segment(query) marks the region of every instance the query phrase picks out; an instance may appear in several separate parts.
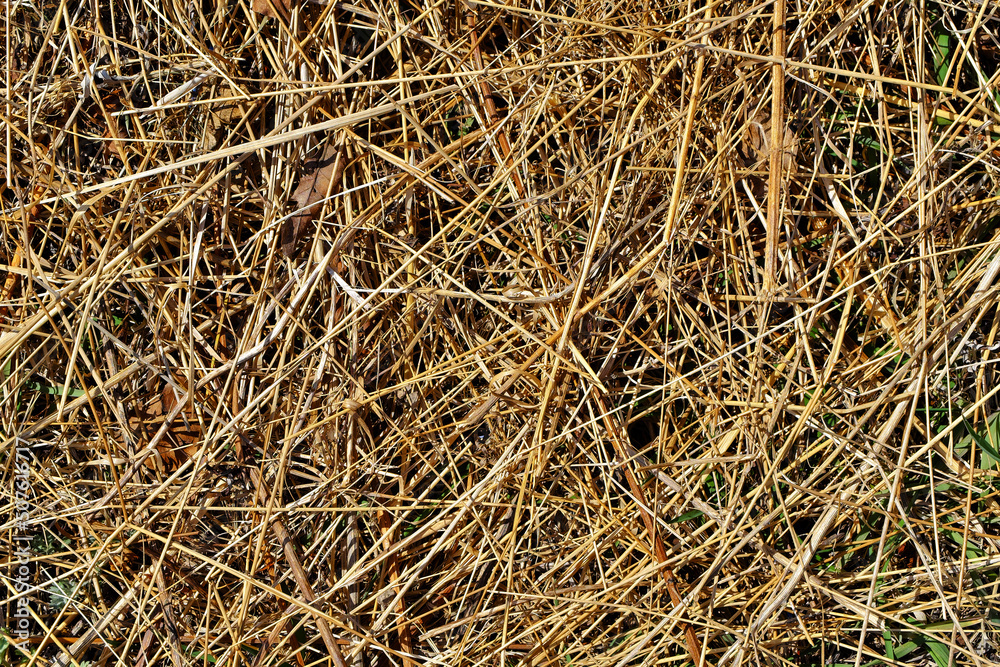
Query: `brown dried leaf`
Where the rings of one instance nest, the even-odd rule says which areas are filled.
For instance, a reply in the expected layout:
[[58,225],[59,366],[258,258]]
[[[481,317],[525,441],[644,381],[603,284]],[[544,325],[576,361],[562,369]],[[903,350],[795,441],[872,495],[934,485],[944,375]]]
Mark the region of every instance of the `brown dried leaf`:
[[[758,117],[748,125],[745,135],[745,144],[749,149],[747,153],[757,158],[759,164],[770,158],[770,147],[772,131],[770,119],[764,117]],[[786,126],[782,135],[782,167],[786,171],[791,170],[798,151],[798,139],[794,131]]]
[[226,85],[223,95],[228,101],[216,103],[209,107],[206,126],[205,143],[207,150],[213,150],[219,145],[219,136],[222,130],[246,116],[246,110],[240,100],[241,92],[231,85]]
[[288,17],[291,7],[291,0],[252,0],[251,7],[256,12],[274,18]]
[[307,226],[321,213],[323,201],[328,197],[335,194],[339,191],[344,168],[343,150],[344,146],[342,142],[335,146],[328,146],[319,158],[306,162],[304,166],[305,172],[291,198],[296,206],[297,213],[286,222],[282,231],[282,250],[287,257],[293,257],[298,243],[304,237]]
[[[158,443],[155,457],[147,459],[145,465],[151,469],[172,470],[197,452],[197,444],[201,435],[201,429],[190,406],[184,412],[176,417],[166,437]],[[141,433],[146,428],[145,437],[151,437],[160,427],[166,417],[176,405],[176,397],[171,386],[167,384],[158,396],[135,415],[130,416],[128,420],[129,426],[134,432]]]

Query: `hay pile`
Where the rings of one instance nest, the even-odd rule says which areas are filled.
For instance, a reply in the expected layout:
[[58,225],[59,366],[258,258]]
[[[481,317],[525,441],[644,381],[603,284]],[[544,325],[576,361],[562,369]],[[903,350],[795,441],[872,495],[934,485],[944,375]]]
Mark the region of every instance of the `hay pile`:
[[1000,423],[996,416],[1000,267],[999,6],[990,2],[848,3],[368,2],[173,2],[8,2],[4,38],[2,274],[0,280],[6,634],[0,648],[14,665],[289,666],[769,664],[987,664],[997,659]]

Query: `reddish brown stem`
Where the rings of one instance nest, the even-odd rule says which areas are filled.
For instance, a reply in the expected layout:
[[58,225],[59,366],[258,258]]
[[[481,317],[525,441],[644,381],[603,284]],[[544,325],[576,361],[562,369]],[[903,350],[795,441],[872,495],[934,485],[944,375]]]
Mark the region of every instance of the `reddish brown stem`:
[[[666,549],[656,527],[655,518],[647,511],[644,493],[631,468],[627,464],[621,466],[633,496],[639,501],[639,511],[651,540],[655,557],[658,563],[665,563],[667,559]],[[624,461],[629,461],[628,450],[621,438],[622,428],[616,424],[603,396],[598,396],[597,399],[607,431],[614,445],[617,455]],[[701,648],[700,641],[693,626],[687,623],[681,623],[692,662],[696,665],[701,665]],[[671,568],[663,567],[662,572],[671,601],[675,607],[680,607],[683,601],[676,584],[676,579]]]
[[[773,292],[777,284],[778,249],[779,245],[785,137],[784,104],[784,77],[783,64],[777,60],[772,66],[772,98],[769,177],[764,278],[763,284],[766,292]],[[773,19],[773,50],[776,58],[783,59],[785,55],[785,0],[776,0]]]
[[[482,72],[485,68],[480,46],[480,40],[477,34],[477,24],[476,13],[473,7],[466,5],[466,19],[472,43],[472,56],[477,69]],[[500,121],[498,112],[494,101],[492,89],[485,76],[479,80],[480,93],[484,112],[488,118],[491,127],[498,126]],[[505,128],[500,128],[497,134],[497,140],[504,163],[504,167],[510,167],[512,150]],[[517,169],[511,169],[510,173],[516,192],[522,201],[527,199],[526,191]]]
[[[297,586],[304,600],[309,603],[315,602],[316,597],[295,551],[295,544],[280,518],[272,518],[270,528],[275,538],[282,546],[283,552]],[[316,615],[314,619],[321,636],[334,662],[337,667],[347,667],[344,659],[330,628],[325,619]],[[255,488],[258,501],[265,506],[269,503],[269,496],[260,472],[251,466],[250,471],[251,478]]]

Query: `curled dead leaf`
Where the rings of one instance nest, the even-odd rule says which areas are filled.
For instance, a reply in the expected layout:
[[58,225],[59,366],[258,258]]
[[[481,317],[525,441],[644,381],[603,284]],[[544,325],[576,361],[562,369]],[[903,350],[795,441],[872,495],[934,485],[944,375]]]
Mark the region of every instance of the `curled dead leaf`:
[[321,213],[323,201],[339,192],[345,164],[344,155],[344,143],[340,142],[335,146],[331,145],[326,148],[318,159],[307,161],[304,166],[305,172],[291,198],[296,207],[296,213],[283,225],[281,242],[283,253],[290,258],[294,256],[298,243],[304,238],[308,225]]
[[[199,440],[201,435],[201,427],[192,409],[189,405],[173,421],[166,437],[157,444],[156,456],[146,459],[145,466],[162,471],[171,471],[192,456],[197,453]],[[146,406],[139,408],[138,413],[128,419],[129,426],[134,432],[142,434],[147,438],[151,437],[158,431],[167,415],[173,410],[177,400],[173,388],[168,384],[156,398]]]
[[274,18],[278,18],[283,17],[287,19],[291,9],[291,0],[252,0],[251,6],[254,12]]
[[211,150],[215,149],[220,143],[219,139],[224,129],[242,119],[247,112],[241,98],[243,93],[230,85],[226,85],[218,96],[223,99],[209,106],[207,114],[205,140],[206,149]]
[[[745,131],[744,140],[746,148],[746,154],[753,156],[761,163],[767,161],[770,157],[770,150],[772,131],[770,119],[765,117],[759,117],[750,121]],[[798,152],[798,138],[793,130],[786,125],[782,134],[782,166],[785,171],[789,171],[792,167]]]

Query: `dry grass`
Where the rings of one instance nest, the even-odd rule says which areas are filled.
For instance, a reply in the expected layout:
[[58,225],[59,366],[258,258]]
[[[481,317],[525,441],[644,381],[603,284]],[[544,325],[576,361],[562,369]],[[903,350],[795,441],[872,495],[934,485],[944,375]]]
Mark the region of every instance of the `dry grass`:
[[[19,609],[31,610],[30,639],[4,651],[10,664],[247,667],[426,665],[988,665],[998,659],[1000,419],[996,418],[1000,267],[999,6],[991,2],[835,3],[402,3],[167,2],[18,0],[5,5],[0,313],[6,622],[9,638]],[[31,544],[29,575],[19,583],[17,546]],[[21,522],[16,490],[27,479],[31,513]]]

